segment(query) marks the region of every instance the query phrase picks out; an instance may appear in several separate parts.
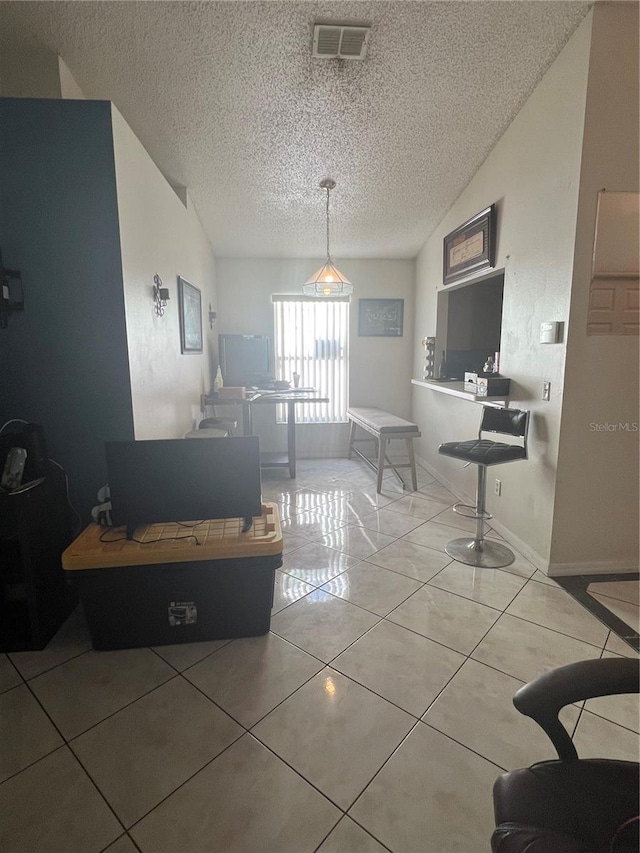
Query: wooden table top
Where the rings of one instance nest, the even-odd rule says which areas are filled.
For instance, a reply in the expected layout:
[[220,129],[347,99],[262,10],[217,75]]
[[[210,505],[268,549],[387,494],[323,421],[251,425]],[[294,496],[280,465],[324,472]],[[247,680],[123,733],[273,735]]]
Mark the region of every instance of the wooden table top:
[[217,519],[179,523],[171,522],[146,525],[136,529],[133,540],[126,540],[125,528],[107,528],[94,524],[89,525],[62,554],[62,567],[67,571],[137,565],[154,565],[175,562],[203,561],[275,555],[282,553],[282,534],[276,503],[264,503],[261,517],[254,518],[252,526],[247,532],[242,532],[243,518]]

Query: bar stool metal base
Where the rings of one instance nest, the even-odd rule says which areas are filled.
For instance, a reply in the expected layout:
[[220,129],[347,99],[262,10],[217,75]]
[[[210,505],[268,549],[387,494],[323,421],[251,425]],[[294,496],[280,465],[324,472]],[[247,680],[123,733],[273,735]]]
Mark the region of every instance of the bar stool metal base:
[[479,540],[465,537],[451,540],[445,545],[445,552],[455,560],[464,564],[484,568],[501,568],[509,565],[514,562],[515,556],[510,549],[496,542],[483,539]]

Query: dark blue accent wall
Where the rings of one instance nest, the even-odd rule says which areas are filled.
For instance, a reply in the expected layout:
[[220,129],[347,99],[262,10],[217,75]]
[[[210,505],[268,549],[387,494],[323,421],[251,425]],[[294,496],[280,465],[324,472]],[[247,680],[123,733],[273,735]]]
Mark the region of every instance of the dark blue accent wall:
[[86,521],[98,488],[105,483],[104,440],[133,438],[133,421],[128,359],[110,102],[97,101],[0,98],[0,241],[5,267],[21,269],[25,296],[25,311],[10,315],[8,328],[0,330],[0,426],[13,417],[42,424],[51,457],[61,463],[69,475],[72,499]]

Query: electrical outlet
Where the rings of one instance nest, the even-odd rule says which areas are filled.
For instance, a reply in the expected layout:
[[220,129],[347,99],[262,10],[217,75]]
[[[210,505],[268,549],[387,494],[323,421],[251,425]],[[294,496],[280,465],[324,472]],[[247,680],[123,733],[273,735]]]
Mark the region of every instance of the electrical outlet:
[[543,383],[542,396],[542,400],[546,401],[550,401],[550,395],[551,381],[544,381]]
[[499,496],[501,495],[501,480],[499,479],[495,479],[495,485],[494,490],[496,495]]

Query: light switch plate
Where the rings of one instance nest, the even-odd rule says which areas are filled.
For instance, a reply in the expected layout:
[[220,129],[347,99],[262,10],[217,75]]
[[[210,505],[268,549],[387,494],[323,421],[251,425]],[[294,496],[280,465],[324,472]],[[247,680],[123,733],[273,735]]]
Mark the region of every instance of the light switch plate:
[[544,381],[543,384],[542,396],[542,400],[546,401],[550,401],[550,395],[551,381]]

